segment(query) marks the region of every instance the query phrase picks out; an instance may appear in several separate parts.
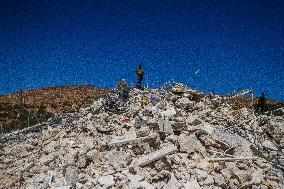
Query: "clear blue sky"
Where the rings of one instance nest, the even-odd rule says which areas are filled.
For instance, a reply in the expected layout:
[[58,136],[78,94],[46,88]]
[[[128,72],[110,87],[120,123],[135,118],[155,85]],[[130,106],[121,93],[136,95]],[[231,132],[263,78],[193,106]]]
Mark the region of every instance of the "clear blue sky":
[[269,98],[284,101],[284,0],[146,0],[103,0],[99,1],[69,0],[0,0],[0,94],[12,93],[22,88],[28,89],[51,86],[83,84],[87,83],[102,87],[115,87],[119,79],[125,78],[128,83],[134,84],[136,79],[135,71],[137,64],[142,64],[146,75],[144,84],[148,83],[149,87],[157,87],[170,80],[186,83],[189,87],[210,93],[214,88],[215,93],[225,94],[247,88],[253,88],[258,96],[264,91]]

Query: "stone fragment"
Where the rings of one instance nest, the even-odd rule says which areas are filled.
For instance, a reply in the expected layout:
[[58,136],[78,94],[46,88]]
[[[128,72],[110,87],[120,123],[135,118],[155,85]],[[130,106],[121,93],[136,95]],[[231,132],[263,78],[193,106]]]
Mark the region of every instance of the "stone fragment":
[[171,166],[170,161],[169,163],[165,157],[164,157],[162,158],[161,159],[156,161],[154,165],[156,171],[161,172],[159,171],[166,170],[171,170]]
[[284,156],[281,156],[278,160],[279,165],[284,166]]
[[127,134],[129,135],[115,137],[109,142],[108,146],[112,147],[113,146],[120,146],[128,144],[131,144],[139,141],[138,140],[136,137],[136,134]]
[[158,120],[158,118],[154,117],[156,118],[151,118],[153,117],[149,118],[147,125],[148,125],[150,129],[157,130],[159,129]]
[[129,184],[129,188],[132,189],[141,189],[139,188],[144,189],[156,189],[156,187],[155,187],[146,181],[143,181],[139,182],[130,182]]
[[78,168],[85,168],[87,164],[87,160],[86,156],[80,156],[77,161],[76,163],[77,163]]
[[179,182],[174,175],[175,174],[171,174],[171,177],[167,184],[165,185],[163,189],[180,189],[182,186],[181,182],[180,184]]
[[59,142],[57,141],[52,141],[46,145],[43,150],[46,154],[48,154],[52,152],[54,150],[59,146]]
[[235,189],[239,189],[238,185],[239,187],[239,181],[235,178],[233,178],[229,180],[228,184],[229,188]]
[[206,171],[198,169],[195,170],[196,178],[198,182],[205,181],[205,180],[208,176],[208,173],[207,175]]
[[284,116],[284,108],[283,107],[278,109],[274,111],[273,110],[273,115],[276,116]]
[[176,110],[173,108],[168,108],[167,110],[163,111],[160,112],[161,115],[165,117],[172,117],[176,115]]
[[98,179],[98,183],[105,188],[109,188],[115,184],[115,183],[114,179],[112,175],[106,175],[108,176],[103,176]]
[[147,142],[151,141],[151,140],[156,138],[156,134],[154,133],[150,133],[148,136],[144,137],[137,138],[136,133],[132,133],[134,134],[129,134],[122,136],[117,136],[112,139],[111,140],[108,144],[109,147],[117,147],[126,145],[130,145],[137,144],[143,142]]
[[18,172],[22,172],[29,171],[34,165],[34,163],[32,162],[30,163],[29,163],[17,166],[10,169],[8,169],[8,173],[10,174],[14,174]]
[[186,120],[186,124],[190,126],[196,126],[201,124],[202,122],[203,121],[199,118],[197,117],[199,116],[194,115],[196,116],[189,116]]
[[153,94],[150,94],[149,97],[152,104],[155,105],[158,103],[162,100],[161,97],[158,96]]
[[208,177],[203,181],[199,183],[201,186],[206,186],[215,184],[214,183],[214,177],[210,175],[208,175]]
[[102,124],[96,124],[96,130],[101,133],[108,134],[110,134],[113,130],[114,132],[114,128],[112,127],[103,126]]
[[65,179],[67,182],[69,184],[73,186],[76,184],[77,180],[77,175],[78,169],[74,166],[68,166],[65,171]]
[[183,117],[178,117],[174,120],[176,121],[173,121],[172,126],[173,130],[176,131],[187,131],[188,127],[187,127],[185,118]]
[[190,108],[191,110],[194,105],[194,102],[190,101],[189,99],[185,97],[182,97],[178,99],[175,103],[176,107],[180,108],[181,109],[186,110]]
[[150,130],[149,127],[142,127],[136,131],[136,134],[138,138],[141,137],[145,137],[149,135],[150,134]]
[[109,161],[108,161],[111,166],[115,168],[122,168],[126,166],[128,160],[129,162],[130,158],[130,155],[124,151],[119,151],[113,150],[113,151],[109,153]]
[[251,145],[242,145],[244,146],[239,146],[234,149],[234,156],[239,157],[253,157],[254,155],[253,151],[251,149]]
[[202,120],[197,118],[193,120],[191,121],[193,122],[191,122],[193,126],[198,126],[196,125],[202,124]]
[[144,180],[145,178],[142,176],[138,174],[134,174],[136,175],[130,173],[129,171],[124,171],[122,172],[130,182],[140,182]]
[[160,118],[158,121],[159,128],[160,132],[162,132],[168,134],[173,134],[173,130],[171,124],[168,119],[166,119]]
[[98,100],[93,102],[92,106],[91,104],[91,109],[94,114],[98,114],[100,110],[101,110],[103,106],[102,99],[100,99]]
[[134,125],[135,128],[138,129],[142,127],[147,127],[148,117],[146,116],[142,116],[140,117],[136,117]]
[[177,151],[177,147],[172,145],[172,146],[163,147],[162,149],[156,151],[149,154],[147,154],[141,157],[134,160],[134,166],[143,166],[148,164],[161,158],[165,156],[173,153]]
[[180,151],[183,152],[190,153],[188,154],[195,152],[195,151],[199,151],[204,148],[203,147],[202,145],[197,138],[195,134],[187,135],[183,133],[179,137]]
[[180,95],[186,92],[187,91],[188,91],[187,87],[181,84],[176,84],[176,85],[172,87],[171,91],[172,93]]
[[221,175],[223,174],[214,173],[213,175],[214,179],[214,183],[218,186],[223,188],[227,186],[227,184],[223,176]]
[[270,150],[277,151],[278,150],[276,146],[270,141],[269,140],[265,140],[262,144],[263,146],[266,150]]
[[228,146],[232,147],[236,147],[246,145],[250,145],[250,142],[244,138],[235,133],[231,133],[227,131],[226,131],[225,127],[221,126],[215,127],[212,126],[207,124],[200,128],[204,131],[211,135],[215,140],[224,142],[224,143],[228,144]]
[[185,184],[184,182],[184,188],[187,189],[201,189],[201,188],[196,179],[191,179],[191,180],[186,182]]

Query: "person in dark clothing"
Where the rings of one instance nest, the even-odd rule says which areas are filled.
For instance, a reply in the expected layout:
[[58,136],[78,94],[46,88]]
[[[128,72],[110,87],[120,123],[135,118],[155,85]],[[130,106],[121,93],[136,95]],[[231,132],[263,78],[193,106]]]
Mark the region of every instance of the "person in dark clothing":
[[129,95],[129,90],[130,90],[125,80],[123,79],[124,80],[120,80],[119,83],[118,87],[119,97],[124,101],[126,101],[128,99]]
[[137,81],[136,88],[141,89],[142,89],[142,82],[144,75],[144,71],[142,67],[142,65],[138,65],[137,72],[136,70],[137,77]]
[[267,110],[267,103],[266,98],[264,92],[263,92],[261,97],[259,99],[257,105],[257,111],[261,113],[262,112],[268,111]]

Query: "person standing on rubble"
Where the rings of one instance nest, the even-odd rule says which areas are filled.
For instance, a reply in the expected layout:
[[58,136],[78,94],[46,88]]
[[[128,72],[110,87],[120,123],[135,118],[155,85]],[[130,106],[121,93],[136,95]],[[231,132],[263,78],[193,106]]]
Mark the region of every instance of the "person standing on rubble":
[[136,88],[141,89],[142,89],[142,82],[144,75],[144,71],[142,67],[142,65],[138,65],[137,72],[136,70],[137,78]]
[[129,88],[125,80],[123,79],[119,81],[118,89],[119,97],[120,98],[125,101],[128,99],[129,95]]
[[261,97],[259,99],[256,106],[257,106],[257,112],[259,113],[263,113],[268,110],[267,102],[264,92],[263,92]]

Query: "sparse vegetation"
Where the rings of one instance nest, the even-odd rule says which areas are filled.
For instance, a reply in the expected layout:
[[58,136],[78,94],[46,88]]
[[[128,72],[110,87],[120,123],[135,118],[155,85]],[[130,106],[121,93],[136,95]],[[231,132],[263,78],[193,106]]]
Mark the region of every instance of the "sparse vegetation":
[[38,123],[43,122],[47,120],[52,117],[60,115],[63,113],[68,113],[78,111],[79,109],[87,104],[91,103],[93,99],[100,95],[104,93],[104,90],[98,89],[93,86],[82,86],[53,87],[48,88],[38,89],[27,91],[20,91],[20,93],[0,96],[0,122],[2,125],[4,133],[12,130],[34,125]]

